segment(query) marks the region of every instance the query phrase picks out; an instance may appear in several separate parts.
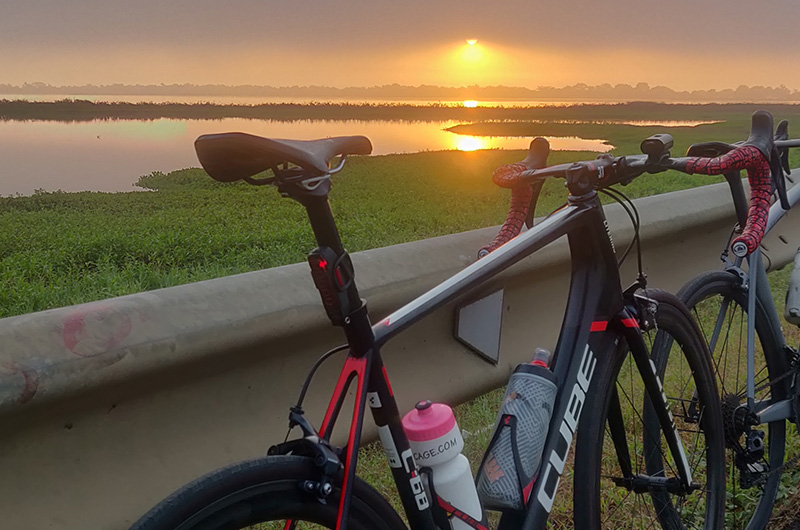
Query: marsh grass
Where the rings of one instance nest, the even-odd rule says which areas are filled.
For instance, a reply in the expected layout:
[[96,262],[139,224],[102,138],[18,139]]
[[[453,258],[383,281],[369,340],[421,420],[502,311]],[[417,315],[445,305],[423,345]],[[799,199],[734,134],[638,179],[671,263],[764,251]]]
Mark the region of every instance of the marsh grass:
[[[313,236],[302,206],[280,197],[274,188],[214,182],[201,169],[186,169],[167,174],[156,173],[140,178],[138,185],[152,192],[108,193],[41,192],[27,197],[0,197],[0,318],[303,261],[313,246]],[[509,194],[491,183],[491,172],[499,165],[521,160],[524,151],[488,151],[470,152],[449,151],[353,158],[335,179],[330,201],[345,247],[352,252],[496,225],[504,220]],[[678,174],[638,179],[625,190],[634,197],[706,184],[719,179]],[[563,182],[551,181],[545,186],[537,213],[548,213],[565,200]],[[550,158],[552,164],[595,157],[593,152],[553,152]]]
[[487,107],[467,108],[462,106],[442,105],[335,103],[276,103],[231,105],[208,103],[154,103],[106,102],[75,99],[66,99],[50,102],[0,99],[0,119],[9,120],[87,121],[100,119],[104,120],[197,119],[246,118],[284,121],[307,120],[371,120],[438,121],[458,120],[466,123],[503,120],[518,121],[570,121],[574,122],[623,120],[641,121],[664,120],[724,120],[749,123],[749,116],[757,109],[768,109],[778,119],[793,116],[800,112],[800,105],[731,103],[687,104],[640,102],[604,104],[577,104],[568,106],[512,107]]
[[[216,183],[198,168],[165,173],[155,173],[140,178],[138,185],[152,193],[88,193],[39,192],[29,197],[0,197],[0,318],[303,261],[314,242],[303,208],[268,188]],[[336,175],[330,201],[346,248],[352,252],[499,224],[504,219],[509,193],[492,185],[490,175],[497,166],[523,159],[525,151],[488,151],[466,152],[452,151],[351,158],[342,174]],[[462,126],[467,133],[515,135],[570,135],[605,138],[617,147],[613,154],[636,154],[642,139],[665,128],[591,122],[595,120],[723,120],[717,124],[669,129],[677,141],[673,153],[682,153],[690,143],[710,139],[731,141],[746,138],[754,105],[673,105],[634,103],[621,105],[586,105],[521,109],[461,109],[449,107],[326,105],[284,105],[246,106],[248,113],[259,109],[287,113],[287,119],[325,118],[327,111],[358,118],[361,113],[390,112],[411,120],[420,112],[433,121],[448,112],[447,117],[479,122]],[[236,111],[236,106],[197,105],[97,104],[90,102],[0,102],[0,115],[12,120],[16,111],[42,113],[29,119],[56,119],[61,113],[75,118],[101,110],[110,118],[129,117],[125,112],[151,112],[155,118],[186,108],[199,113]],[[667,172],[639,178],[623,190],[633,198],[718,182],[721,178]],[[553,180],[546,184],[536,213],[545,214],[560,205],[567,196],[562,182]],[[595,152],[551,152],[549,164],[595,158]],[[779,119],[800,113],[799,105],[767,106]],[[792,152],[791,165],[800,165],[800,152]]]

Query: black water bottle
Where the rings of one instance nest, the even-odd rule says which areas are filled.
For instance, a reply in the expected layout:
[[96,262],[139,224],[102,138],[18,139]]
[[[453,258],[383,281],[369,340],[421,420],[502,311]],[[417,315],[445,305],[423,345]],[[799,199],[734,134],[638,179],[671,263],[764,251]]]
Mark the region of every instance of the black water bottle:
[[477,474],[477,488],[484,507],[496,510],[523,510],[525,506],[540,464],[551,417],[557,388],[557,378],[548,368],[550,352],[543,348],[537,348],[532,363],[517,366],[510,378],[500,411],[496,422],[495,431]]

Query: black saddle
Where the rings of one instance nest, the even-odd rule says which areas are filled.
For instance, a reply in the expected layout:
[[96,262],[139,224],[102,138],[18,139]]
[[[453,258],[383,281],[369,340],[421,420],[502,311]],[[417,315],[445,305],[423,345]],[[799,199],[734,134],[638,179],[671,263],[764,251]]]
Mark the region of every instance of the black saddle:
[[251,177],[266,170],[275,169],[284,164],[291,164],[302,169],[304,176],[313,177],[329,174],[329,161],[338,156],[371,154],[372,150],[371,142],[364,136],[335,137],[308,141],[294,140],[270,139],[244,133],[230,133],[201,135],[195,142],[195,147],[200,163],[209,175],[216,180],[223,182],[230,182]]

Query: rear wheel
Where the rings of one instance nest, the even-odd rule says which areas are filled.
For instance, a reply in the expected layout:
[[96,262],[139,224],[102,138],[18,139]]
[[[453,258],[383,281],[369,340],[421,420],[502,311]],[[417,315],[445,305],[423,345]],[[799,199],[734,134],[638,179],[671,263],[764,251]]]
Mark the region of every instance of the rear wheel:
[[[324,504],[301,487],[306,480],[313,480],[318,474],[318,469],[309,458],[294,456],[277,456],[236,464],[213,472],[183,487],[153,508],[136,523],[130,530],[269,530],[335,528],[340,495],[339,480]],[[381,495],[359,478],[354,484],[348,528],[362,530],[405,530],[407,526]],[[296,526],[287,526],[287,521],[294,521]]]
[[[725,529],[759,529],[765,527],[771,514],[780,480],[780,472],[773,472],[782,465],[784,458],[786,421],[778,421],[749,427],[746,423],[748,412],[746,408],[747,354],[747,293],[741,286],[741,281],[732,274],[723,270],[701,274],[686,285],[678,294],[695,315],[707,343],[711,343],[717,329],[715,343],[710,347],[718,388],[720,392],[726,436],[727,469]],[[766,311],[757,299],[755,319],[756,335],[755,348],[756,402],[786,399],[785,384],[774,384],[775,379],[786,373],[786,361],[782,348],[771,331]],[[763,450],[752,450],[760,441],[763,445]]]
[[704,344],[685,307],[673,296],[659,290],[649,290],[642,293],[655,303],[649,303],[651,315],[648,329],[642,331],[663,386],[665,396],[683,445],[695,488],[690,491],[678,491],[673,486],[679,482],[678,465],[669,449],[630,348],[622,341],[609,360],[599,362],[580,425],[576,451],[574,507],[576,528],[720,528],[724,502],[724,438],[716,388]]

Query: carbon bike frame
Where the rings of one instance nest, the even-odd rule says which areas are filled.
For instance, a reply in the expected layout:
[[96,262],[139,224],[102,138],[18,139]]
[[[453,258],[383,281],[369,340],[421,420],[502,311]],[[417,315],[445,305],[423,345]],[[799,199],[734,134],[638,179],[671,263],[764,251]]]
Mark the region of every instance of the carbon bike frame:
[[[742,281],[746,278],[748,302],[747,321],[747,397],[748,407],[757,414],[761,424],[790,419],[794,417],[793,402],[791,398],[768,402],[756,402],[755,397],[755,313],[756,301],[763,307],[770,333],[775,337],[775,344],[785,345],[784,336],[769,285],[766,272],[759,249],[747,257],[748,271],[744,273],[740,268],[745,258],[738,258],[725,269],[737,275]],[[734,204],[740,224],[746,216],[747,202],[743,193],[739,171],[725,175],[730,187]],[[721,332],[721,327],[730,302],[723,298],[709,345],[710,352],[714,351]],[[786,213],[778,201],[770,207],[766,230],[767,234]],[[800,185],[796,185],[786,191],[790,206],[794,207],[800,200]],[[770,394],[781,396],[793,395],[789,390],[790,381],[785,378],[775,383],[781,387]],[[776,356],[785,354],[785,346],[777,351],[764,351],[765,355]]]
[[[597,364],[606,361],[623,341],[629,346],[678,469],[682,486],[688,489],[692,483],[691,471],[661,390],[661,384],[640,331],[636,306],[622,292],[616,259],[602,207],[595,190],[578,197],[570,195],[568,205],[481,260],[399,309],[377,324],[371,325],[363,302],[343,320],[343,326],[350,348],[319,432],[320,438],[329,439],[350,384],[355,380],[355,401],[347,445],[343,451],[344,475],[336,529],[346,528],[365,408],[370,408],[407,516],[412,530],[435,530],[437,526],[449,528],[446,513],[451,513],[474,528],[485,529],[485,523],[477,521],[440,499],[429,499],[422,484],[428,477],[420,475],[401,424],[400,416],[391,385],[380,355],[380,348],[391,338],[442,306],[476,288],[497,274],[564,235],[568,237],[572,265],[570,289],[564,318],[551,366],[558,380],[558,389],[538,477],[529,488],[528,505],[524,514],[504,514],[500,527],[512,527],[528,530],[545,526]],[[313,196],[292,196],[306,206],[318,244],[332,249],[340,256],[345,255],[327,201],[327,193],[318,193]],[[622,417],[618,401],[614,401],[617,410],[610,410],[611,435],[619,455],[630,455],[620,421],[611,421]],[[630,460],[620,456],[620,466],[626,478],[633,478]],[[354,280],[346,284],[348,301],[359,300]]]

